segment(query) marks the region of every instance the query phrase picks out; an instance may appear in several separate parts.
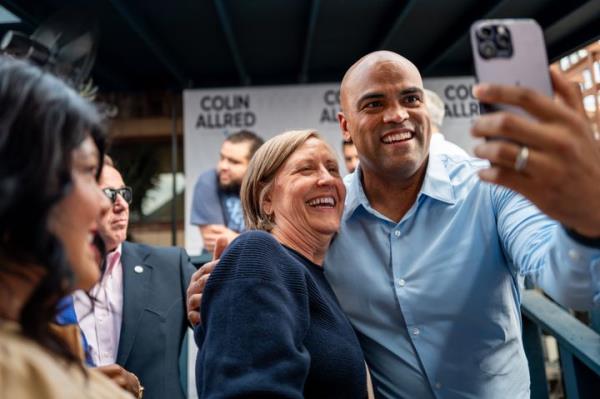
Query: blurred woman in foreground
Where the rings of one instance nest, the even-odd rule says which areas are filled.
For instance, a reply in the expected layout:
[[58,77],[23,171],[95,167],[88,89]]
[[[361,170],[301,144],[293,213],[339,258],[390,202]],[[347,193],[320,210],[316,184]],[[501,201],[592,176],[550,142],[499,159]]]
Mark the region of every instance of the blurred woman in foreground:
[[98,173],[101,168],[104,149],[104,135],[99,116],[93,106],[56,78],[24,62],[0,56],[0,398],[126,398],[131,397],[98,371],[84,369],[78,356],[50,326],[55,319],[58,301],[76,289],[89,290],[99,278],[102,252],[94,242],[97,218],[110,206],[97,184]]
[[202,322],[195,330],[199,350],[196,368],[198,396],[202,398],[258,397],[297,398],[367,398],[367,373],[361,349],[353,330],[325,279],[322,265],[328,247],[339,227],[344,205],[345,191],[335,154],[315,131],[291,131],[268,140],[254,155],[242,184],[241,197],[246,225],[251,230],[241,235],[227,248],[209,279],[203,293],[201,309]]

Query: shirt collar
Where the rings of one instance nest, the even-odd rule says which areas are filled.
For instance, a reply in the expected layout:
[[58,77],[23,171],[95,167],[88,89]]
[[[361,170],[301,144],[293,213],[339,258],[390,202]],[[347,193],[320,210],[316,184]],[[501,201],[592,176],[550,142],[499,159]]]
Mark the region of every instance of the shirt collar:
[[430,154],[425,178],[419,195],[423,194],[429,197],[449,204],[453,204],[457,201],[448,171],[443,162],[443,158],[435,154]]
[[355,171],[344,178],[344,182],[347,189],[344,211],[344,218],[348,218],[352,215],[361,204],[366,209],[370,208],[370,205],[364,192],[361,180],[362,180],[362,172],[359,164]]
[[[425,195],[433,199],[450,204],[454,204],[457,200],[455,194],[449,175],[441,157],[434,155],[430,155],[428,161],[426,173],[422,187],[418,196]],[[361,206],[366,209],[372,209],[364,191],[362,183],[362,172],[359,164],[355,172],[345,177],[344,182],[347,188],[344,217],[346,219],[353,215],[359,206]]]
[[106,268],[105,275],[110,275],[114,269],[116,265],[120,262],[120,260],[122,252],[122,243],[118,245],[118,246],[114,251],[110,252],[106,255]]

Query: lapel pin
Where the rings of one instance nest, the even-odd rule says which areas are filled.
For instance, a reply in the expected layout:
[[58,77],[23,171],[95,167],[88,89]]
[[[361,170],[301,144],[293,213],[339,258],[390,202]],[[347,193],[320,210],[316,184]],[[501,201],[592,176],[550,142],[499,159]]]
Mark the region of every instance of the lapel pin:
[[144,269],[142,266],[138,265],[134,267],[134,271],[139,274],[142,273],[143,273]]

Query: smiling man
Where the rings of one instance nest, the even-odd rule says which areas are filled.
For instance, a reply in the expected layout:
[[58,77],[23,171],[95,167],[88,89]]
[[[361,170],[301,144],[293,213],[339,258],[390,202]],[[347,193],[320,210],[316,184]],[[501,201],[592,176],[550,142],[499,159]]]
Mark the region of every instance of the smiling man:
[[[366,55],[350,68],[342,81],[339,121],[344,137],[355,143],[360,161],[358,171],[346,179],[348,191],[340,232],[333,242],[325,262],[326,276],[359,336],[379,397],[448,398],[462,397],[503,398],[528,398],[530,380],[521,337],[519,279],[527,275],[560,302],[576,309],[598,306],[600,284],[594,282],[592,270],[599,267],[600,251],[590,238],[600,236],[600,224],[594,228],[583,215],[576,216],[570,207],[590,209],[584,201],[598,201],[597,183],[580,178],[576,183],[544,170],[544,157],[568,171],[587,170],[589,161],[600,162],[599,153],[584,119],[571,109],[522,88],[493,88],[504,95],[491,100],[511,103],[528,98],[519,105],[537,117],[538,123],[523,122],[519,116],[501,115],[505,120],[499,124],[497,115],[484,116],[474,125],[473,134],[495,137],[511,132],[513,142],[492,140],[475,149],[477,154],[491,160],[493,164],[464,155],[444,156],[444,149],[429,154],[431,130],[420,72],[411,62],[397,54],[383,51]],[[518,143],[530,134],[540,138],[525,170],[515,167]],[[547,141],[572,137],[569,156],[551,153]],[[559,221],[550,219],[523,196],[507,188],[487,182],[499,183],[523,192]],[[555,77],[556,92],[573,105],[559,78]],[[576,204],[561,184],[587,199]],[[552,204],[540,191],[552,187],[557,196]],[[573,230],[588,232],[588,237],[572,234]],[[485,93],[484,87],[475,92],[485,100]],[[597,219],[598,207],[587,214]],[[600,176],[597,164],[589,173]],[[543,182],[520,183],[534,178]]]

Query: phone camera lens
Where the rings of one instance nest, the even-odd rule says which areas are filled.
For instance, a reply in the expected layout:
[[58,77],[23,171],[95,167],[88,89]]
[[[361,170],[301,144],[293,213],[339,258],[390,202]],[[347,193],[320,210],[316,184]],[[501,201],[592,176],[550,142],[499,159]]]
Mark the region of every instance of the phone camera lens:
[[490,26],[484,26],[477,31],[477,36],[482,40],[486,40],[490,39],[493,35],[493,28]]
[[501,33],[499,32],[496,36],[496,42],[500,48],[509,48],[510,46],[511,41],[509,35],[506,33]]
[[479,52],[481,56],[485,59],[490,59],[495,57],[497,53],[497,50],[495,45],[492,41],[488,40],[480,42],[479,45]]

